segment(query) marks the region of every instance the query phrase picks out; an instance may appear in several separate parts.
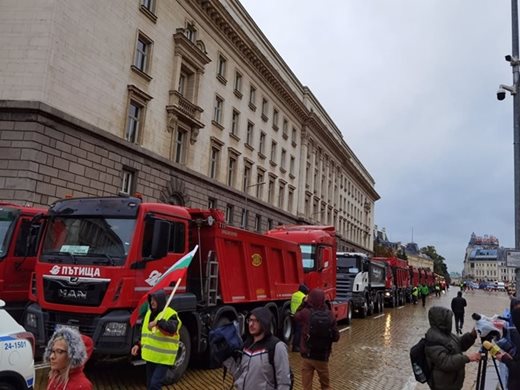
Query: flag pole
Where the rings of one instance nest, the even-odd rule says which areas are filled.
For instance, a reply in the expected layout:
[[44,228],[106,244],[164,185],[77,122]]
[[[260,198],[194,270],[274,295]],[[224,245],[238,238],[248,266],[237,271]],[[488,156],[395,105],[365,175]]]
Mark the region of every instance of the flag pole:
[[[174,295],[175,295],[176,291],[178,288],[182,280],[182,277],[177,280],[176,284],[173,289],[162,311],[160,312],[155,320],[157,322],[161,320],[164,315],[165,312],[167,307],[169,307],[170,304]],[[155,330],[155,327],[152,329]]]

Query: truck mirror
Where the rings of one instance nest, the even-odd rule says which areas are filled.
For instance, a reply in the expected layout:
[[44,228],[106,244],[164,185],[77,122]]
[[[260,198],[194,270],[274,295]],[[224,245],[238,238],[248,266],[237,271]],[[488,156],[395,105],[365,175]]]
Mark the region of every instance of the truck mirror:
[[166,221],[162,220],[155,220],[152,239],[151,256],[152,259],[157,259],[165,257],[168,251],[168,245],[170,234],[170,223]]

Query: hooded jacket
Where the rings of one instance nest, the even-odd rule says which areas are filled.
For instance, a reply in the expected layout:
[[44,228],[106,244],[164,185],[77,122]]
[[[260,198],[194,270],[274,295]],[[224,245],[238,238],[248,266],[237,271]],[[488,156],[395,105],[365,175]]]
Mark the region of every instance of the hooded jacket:
[[317,360],[328,361],[332,348],[331,344],[325,355],[314,356],[307,346],[307,341],[309,333],[311,315],[313,310],[323,311],[327,311],[331,319],[331,341],[336,343],[339,339],[339,333],[336,320],[332,312],[330,311],[325,302],[325,294],[323,290],[315,288],[316,289],[311,290],[307,298],[300,307],[295,316],[295,320],[302,325],[302,336],[300,342],[300,352],[302,357]]
[[92,384],[85,375],[83,371],[86,363],[90,357],[93,351],[93,342],[91,338],[81,334],[73,328],[63,327],[57,330],[50,339],[48,344],[44,353],[44,360],[49,363],[52,348],[56,339],[63,338],[67,345],[68,355],[70,362],[69,380],[65,383],[60,382],[57,377],[50,377],[47,388],[47,390],[92,390]]
[[428,315],[430,327],[425,336],[427,343],[425,350],[427,362],[432,371],[432,375],[431,379],[428,383],[432,389],[447,390],[458,390],[462,388],[464,382],[465,372],[465,364],[470,361],[468,357],[462,353],[470,348],[474,343],[476,339],[476,335],[471,333],[466,333],[460,337],[451,333],[453,318],[453,312],[445,307],[434,306],[429,311]]
[[[291,381],[290,376],[290,369],[287,349],[286,345],[271,334],[270,327],[272,319],[270,311],[266,308],[254,308],[251,312],[258,320],[262,330],[264,331],[264,337],[256,343],[250,335],[246,338],[241,356],[237,359],[231,357],[225,360],[223,364],[232,374],[234,378],[234,382],[236,390],[247,390],[251,389],[260,390],[289,390]],[[275,343],[274,360],[272,365],[269,361],[268,348],[272,343]],[[276,379],[277,388],[275,386],[275,375]]]
[[[509,337],[511,341],[516,349],[516,354],[510,359],[502,359],[502,362],[505,363],[509,371],[507,379],[507,389],[520,389],[520,350],[519,337],[515,337],[511,335]],[[520,299],[512,298],[510,307],[511,321],[514,325],[518,334],[520,334]]]

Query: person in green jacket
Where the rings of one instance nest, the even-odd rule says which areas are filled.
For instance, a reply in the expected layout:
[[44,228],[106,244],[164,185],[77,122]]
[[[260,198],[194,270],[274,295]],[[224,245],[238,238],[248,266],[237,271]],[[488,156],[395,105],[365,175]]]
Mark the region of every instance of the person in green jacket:
[[428,313],[428,317],[430,325],[425,337],[427,344],[425,348],[425,354],[428,365],[431,369],[431,376],[428,384],[432,390],[460,390],[463,386],[465,374],[465,365],[470,362],[476,362],[480,360],[480,352],[475,352],[464,354],[475,342],[477,334],[474,328],[471,333],[466,333],[461,336],[454,335],[451,331],[453,322],[453,312],[448,308],[437,306],[433,306]]
[[417,304],[419,294],[419,290],[418,286],[414,286],[412,290],[412,301],[414,305]]
[[301,284],[296,292],[292,294],[290,306],[291,314],[293,318],[293,322],[292,320],[294,330],[292,342],[292,352],[300,352],[301,325],[294,320],[294,316],[299,307],[300,307],[309,291],[306,285]]
[[425,307],[426,302],[426,298],[429,293],[429,289],[427,285],[425,284],[424,284],[420,287],[420,291],[422,302],[422,306]]

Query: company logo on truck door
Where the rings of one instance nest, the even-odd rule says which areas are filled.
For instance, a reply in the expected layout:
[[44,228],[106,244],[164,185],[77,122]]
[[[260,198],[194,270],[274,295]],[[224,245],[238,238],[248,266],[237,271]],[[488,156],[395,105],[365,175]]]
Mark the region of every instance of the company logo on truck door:
[[252,265],[256,267],[259,267],[262,263],[262,256],[260,254],[256,253],[251,256],[252,260]]
[[100,277],[100,269],[93,267],[69,266],[64,266],[54,265],[50,271],[51,275],[57,275],[77,277],[81,276],[96,277]]

